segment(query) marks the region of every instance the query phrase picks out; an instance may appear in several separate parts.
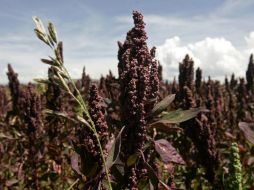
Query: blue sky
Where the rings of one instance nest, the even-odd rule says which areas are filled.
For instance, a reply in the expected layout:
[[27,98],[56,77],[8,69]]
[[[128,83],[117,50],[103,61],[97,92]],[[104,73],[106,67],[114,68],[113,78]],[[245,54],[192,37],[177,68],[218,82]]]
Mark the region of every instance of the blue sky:
[[243,76],[247,66],[249,54],[254,50],[254,11],[254,0],[214,0],[210,1],[198,0],[117,0],[98,1],[76,0],[58,0],[52,1],[46,0],[42,1],[34,0],[0,0],[0,21],[1,25],[0,34],[0,82],[6,82],[6,64],[10,62],[19,74],[20,81],[25,82],[30,81],[34,78],[46,76],[47,68],[40,62],[40,58],[45,58],[52,52],[36,38],[33,31],[34,27],[32,16],[39,16],[45,24],[50,20],[55,24],[60,38],[64,43],[65,64],[74,78],[80,77],[83,65],[93,78],[99,78],[101,74],[105,75],[110,68],[117,75],[117,40],[123,41],[127,32],[132,26],[132,10],[138,10],[143,13],[149,39],[148,40],[149,47],[157,46],[157,57],[164,67],[164,79],[171,79],[178,74],[178,64],[183,58],[186,53],[190,54],[196,62],[196,66],[200,66],[204,71],[205,76],[211,75],[212,77],[220,79],[234,72],[239,76]]

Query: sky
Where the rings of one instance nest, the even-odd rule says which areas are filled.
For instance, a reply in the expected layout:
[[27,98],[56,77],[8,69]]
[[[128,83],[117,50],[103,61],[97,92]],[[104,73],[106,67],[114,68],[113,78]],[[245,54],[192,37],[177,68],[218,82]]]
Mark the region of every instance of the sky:
[[0,0],[0,83],[7,83],[6,70],[7,64],[11,63],[14,69],[19,75],[20,81],[24,83],[31,81],[35,78],[42,78],[47,76],[47,66],[41,63],[40,59],[52,54],[49,48],[36,38],[33,30],[34,26],[31,16],[38,16],[46,25],[49,20],[56,26],[59,38],[64,43],[64,57],[66,66],[73,78],[80,78],[83,66],[91,77],[97,79],[102,75],[106,75],[110,70],[117,75],[117,53],[118,49],[117,41],[124,41],[126,34],[133,26],[132,11],[137,10],[142,12],[146,26],[149,48],[157,47],[156,57],[163,66],[163,78],[170,80],[178,76],[178,70],[179,64],[187,53],[195,60],[195,68],[200,67],[203,71],[205,80],[210,74],[211,78],[222,80],[233,73],[238,77],[243,77],[247,68],[249,57],[254,50],[254,0],[160,0],[109,0],[105,1],[93,0],[46,0],[42,1],[36,0]]

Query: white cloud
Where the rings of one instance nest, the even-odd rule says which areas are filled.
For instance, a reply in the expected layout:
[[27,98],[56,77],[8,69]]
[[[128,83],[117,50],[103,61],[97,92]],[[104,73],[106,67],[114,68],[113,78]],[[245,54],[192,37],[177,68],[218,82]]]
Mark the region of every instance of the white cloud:
[[254,48],[254,31],[252,32],[250,32],[249,36],[245,37],[246,45],[247,43],[247,48],[253,50]]
[[164,79],[171,79],[178,76],[178,70],[179,62],[182,61],[186,54],[189,54],[193,59],[195,63],[195,68],[200,67],[203,71],[204,76],[206,77],[210,75],[214,78],[221,80],[224,79],[225,75],[230,75],[235,72],[236,76],[243,77],[247,68],[248,61],[250,53],[254,51],[254,32],[251,32],[248,37],[245,37],[246,44],[244,48],[238,49],[229,41],[224,38],[212,38],[208,37],[200,41],[192,43],[187,44],[181,41],[180,37],[177,36],[166,40],[162,45],[157,47],[157,57],[160,61],[163,66],[164,70]]

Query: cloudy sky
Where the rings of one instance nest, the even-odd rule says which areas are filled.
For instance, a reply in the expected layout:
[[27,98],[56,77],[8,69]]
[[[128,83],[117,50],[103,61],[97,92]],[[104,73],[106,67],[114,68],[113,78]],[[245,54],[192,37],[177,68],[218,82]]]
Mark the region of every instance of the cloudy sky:
[[145,20],[149,47],[156,46],[158,59],[164,67],[164,79],[171,79],[178,74],[178,64],[187,53],[195,60],[195,66],[202,67],[205,77],[210,75],[214,78],[221,79],[234,72],[238,76],[244,76],[250,53],[254,51],[254,0],[248,0],[187,0],[108,0],[104,1],[94,0],[56,0],[52,1],[48,0],[41,1],[37,0],[0,0],[0,83],[7,82],[6,69],[7,63],[11,63],[18,73],[21,81],[26,82],[36,78],[46,76],[47,68],[40,62],[40,58],[45,58],[51,54],[47,46],[35,38],[33,30],[34,26],[32,16],[38,16],[46,23],[50,20],[55,24],[60,38],[64,43],[65,64],[74,78],[80,77],[83,65],[93,78],[99,78],[101,74],[105,75],[110,68],[117,75],[117,40],[123,41],[128,30],[133,26],[132,19],[132,10],[138,10],[142,12]]

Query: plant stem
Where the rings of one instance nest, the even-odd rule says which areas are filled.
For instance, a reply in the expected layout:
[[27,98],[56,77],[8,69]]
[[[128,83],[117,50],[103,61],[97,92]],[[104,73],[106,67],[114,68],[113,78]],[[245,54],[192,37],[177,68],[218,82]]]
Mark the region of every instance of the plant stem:
[[78,183],[79,179],[78,179],[66,190],[70,190]]
[[[99,147],[101,156],[103,161],[104,169],[105,167],[105,172],[106,174],[109,187],[110,190],[112,190],[111,182],[108,168],[107,167],[106,162],[103,151],[100,141],[99,134],[98,134],[94,124],[93,120],[92,120],[85,103],[83,99],[78,98],[71,92],[69,88],[67,88],[68,93],[74,98],[81,107],[82,111],[83,112],[85,113],[88,119],[88,123],[85,124],[90,126],[87,126],[90,128],[96,137],[97,142]],[[74,82],[71,78],[66,68],[62,65],[61,67],[65,70],[65,74],[66,74],[74,89],[77,92],[78,96],[78,97],[82,97]],[[91,125],[88,124],[90,123]]]
[[108,168],[106,162],[105,158],[103,154],[103,150],[101,146],[99,137],[96,131],[95,136],[96,134],[96,139],[99,145],[100,151],[102,156],[103,164],[104,165],[107,178],[108,183],[110,190],[112,190],[111,182]]

